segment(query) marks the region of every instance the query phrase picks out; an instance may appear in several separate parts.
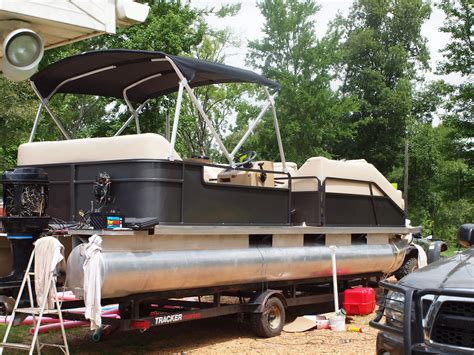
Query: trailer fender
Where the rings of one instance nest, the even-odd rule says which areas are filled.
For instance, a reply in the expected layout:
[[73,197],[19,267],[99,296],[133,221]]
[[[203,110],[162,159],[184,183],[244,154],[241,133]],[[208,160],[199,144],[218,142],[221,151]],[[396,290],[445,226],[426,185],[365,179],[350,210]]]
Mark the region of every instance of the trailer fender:
[[262,292],[257,295],[251,300],[250,304],[255,305],[257,306],[251,310],[250,313],[262,313],[264,309],[264,307],[267,301],[272,297],[276,297],[280,299],[286,309],[288,306],[286,300],[284,296],[281,291],[277,290],[267,290]]
[[414,270],[414,268],[418,269],[418,260],[419,252],[417,248],[413,245],[411,244],[406,250],[406,252],[402,263],[400,267],[395,271],[394,271],[392,275],[398,280],[399,280]]
[[429,246],[427,258],[428,258],[428,264],[429,264],[440,259],[441,255],[441,251],[442,252],[447,250],[447,244],[443,241],[433,241]]
[[406,250],[403,262],[404,264],[408,259],[413,258],[418,258],[418,249],[412,244],[410,244]]

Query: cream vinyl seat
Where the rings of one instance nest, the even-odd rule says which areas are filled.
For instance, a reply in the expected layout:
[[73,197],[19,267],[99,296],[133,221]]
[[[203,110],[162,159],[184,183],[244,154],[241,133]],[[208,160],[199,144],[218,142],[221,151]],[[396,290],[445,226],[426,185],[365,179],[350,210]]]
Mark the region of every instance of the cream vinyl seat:
[[[286,162],[286,166],[288,173],[292,176],[294,176],[296,173],[298,169],[297,166],[297,164],[293,162]],[[274,162],[274,170],[279,172],[283,172],[283,166],[282,162]]]
[[[294,175],[299,177],[308,176],[317,176],[322,184],[327,178],[326,185],[326,192],[365,195],[371,195],[369,184],[365,181],[376,183],[372,186],[372,194],[376,196],[382,196],[385,194],[397,204],[402,210],[404,207],[404,201],[402,197],[401,191],[395,189],[392,185],[374,166],[363,159],[357,160],[333,160],[322,157],[314,157],[307,160]],[[300,179],[292,181],[292,191],[314,191],[318,189],[317,182],[315,179]],[[331,178],[348,179],[344,180],[329,179]],[[360,182],[350,180],[362,180]]]
[[[298,169],[297,164],[293,162],[286,162],[286,166],[287,170],[290,175],[291,176],[295,176]],[[288,180],[277,180],[279,179],[275,180],[275,187],[286,188],[288,187]],[[275,162],[274,165],[274,171],[283,172],[283,166],[282,162]],[[276,173],[275,178],[281,177],[285,177],[286,175],[277,174]]]
[[218,179],[218,174],[226,170],[221,167],[204,166],[203,169],[203,178],[206,183],[217,183]]
[[[108,137],[77,139],[58,141],[38,142],[28,143],[20,145],[18,152],[18,166],[31,165],[71,163],[99,161],[124,160],[133,159],[168,159],[170,144],[164,137],[158,134],[150,133],[128,135],[113,137]],[[174,160],[182,160],[177,152],[173,150],[173,156]]]

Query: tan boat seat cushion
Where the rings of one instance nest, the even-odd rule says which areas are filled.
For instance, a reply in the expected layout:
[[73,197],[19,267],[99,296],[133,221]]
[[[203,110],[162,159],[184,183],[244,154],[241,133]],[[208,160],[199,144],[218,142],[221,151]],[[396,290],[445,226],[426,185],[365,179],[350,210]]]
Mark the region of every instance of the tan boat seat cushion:
[[[297,169],[297,164],[293,162],[286,162],[286,165],[287,171],[290,175],[291,176],[295,176],[298,168]],[[287,188],[288,186],[288,180],[280,180],[276,179],[275,182],[275,187]],[[275,162],[274,165],[274,171],[283,172],[283,166],[282,162]],[[284,177],[286,177],[286,175],[279,174],[275,174],[275,178]]]
[[[286,162],[286,165],[288,173],[292,176],[294,176],[295,175],[297,170],[298,170],[297,165],[296,163],[292,162]],[[283,172],[283,166],[282,162],[274,162],[274,166],[273,166],[275,171]]]
[[220,173],[226,170],[225,169],[221,167],[205,166],[203,168],[203,178],[205,182],[209,183],[209,182],[213,183],[217,183],[219,173]]
[[[300,167],[295,176],[316,176],[320,179],[322,184],[327,178],[326,185],[326,192],[342,193],[366,195],[370,195],[370,189],[369,184],[365,182],[349,181],[350,179],[373,182],[372,189],[373,195],[383,196],[384,193],[394,201],[400,208],[404,209],[404,202],[402,196],[401,191],[395,189],[392,185],[373,165],[362,159],[358,160],[349,160],[345,161],[339,160],[332,160],[322,157],[314,157],[309,159]],[[317,190],[317,181],[313,179],[292,180],[292,191],[313,191]],[[336,178],[347,179],[349,180],[340,180],[330,179],[331,177]]]
[[[124,135],[125,136],[78,139],[59,141],[38,142],[28,143],[20,145],[18,152],[18,166],[30,165],[53,164],[86,162],[137,159],[168,159],[170,144],[163,136],[152,133],[144,133],[146,134]],[[181,159],[177,152],[173,151],[173,157],[176,161]]]

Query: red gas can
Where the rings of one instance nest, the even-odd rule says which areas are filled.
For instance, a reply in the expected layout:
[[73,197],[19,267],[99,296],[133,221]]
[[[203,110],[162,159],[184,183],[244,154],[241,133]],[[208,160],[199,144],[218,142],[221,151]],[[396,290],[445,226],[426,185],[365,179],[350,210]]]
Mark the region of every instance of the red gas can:
[[364,315],[369,314],[373,312],[375,308],[375,291],[373,288],[363,287],[359,287],[357,288],[347,289],[344,291],[343,306],[347,313],[347,315]]

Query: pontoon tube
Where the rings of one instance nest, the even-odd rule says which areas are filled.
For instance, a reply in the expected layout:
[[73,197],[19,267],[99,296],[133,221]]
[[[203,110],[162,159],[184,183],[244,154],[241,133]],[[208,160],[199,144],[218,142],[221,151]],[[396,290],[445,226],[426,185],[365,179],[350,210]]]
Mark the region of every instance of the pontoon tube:
[[[331,256],[329,247],[317,246],[311,247],[231,249],[227,250],[204,250],[129,252],[125,251],[103,252],[102,277],[102,298],[120,297],[140,293],[253,283],[257,282],[323,278],[331,275]],[[345,275],[371,273],[389,273],[395,271],[401,265],[406,247],[406,241],[397,239],[396,244],[339,246],[336,250],[338,274]],[[80,254],[80,245],[72,251],[68,261],[67,269],[68,287],[78,296],[82,296],[83,274],[83,258]]]

